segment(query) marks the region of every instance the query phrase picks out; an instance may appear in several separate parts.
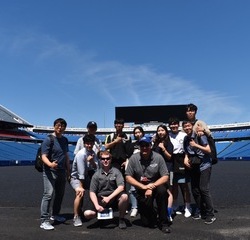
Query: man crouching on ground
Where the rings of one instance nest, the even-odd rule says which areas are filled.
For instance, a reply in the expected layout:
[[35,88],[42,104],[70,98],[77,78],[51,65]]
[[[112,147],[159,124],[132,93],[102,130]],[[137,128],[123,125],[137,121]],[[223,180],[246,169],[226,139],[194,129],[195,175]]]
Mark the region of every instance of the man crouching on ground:
[[121,172],[116,168],[112,167],[111,162],[112,158],[111,154],[107,151],[100,151],[99,156],[101,163],[101,167],[93,176],[91,180],[90,187],[90,197],[91,201],[89,202],[89,206],[85,209],[84,215],[86,219],[90,219],[96,217],[97,212],[103,212],[107,208],[115,208],[118,204],[119,214],[119,228],[124,230],[127,226],[124,218],[128,205],[128,196],[124,189],[124,179]]
[[[154,227],[157,223],[157,213],[159,218],[159,228],[165,233],[170,233],[169,223],[167,216],[167,201],[168,197],[167,188],[167,183],[169,178],[169,174],[167,169],[166,164],[162,156],[151,149],[151,142],[148,137],[144,137],[139,140],[140,152],[132,155],[129,160],[127,168],[125,173],[127,182],[135,187],[137,191],[138,209],[140,214],[141,220],[143,225],[149,227]],[[157,212],[155,211],[154,206],[154,200],[156,199],[157,208]]]

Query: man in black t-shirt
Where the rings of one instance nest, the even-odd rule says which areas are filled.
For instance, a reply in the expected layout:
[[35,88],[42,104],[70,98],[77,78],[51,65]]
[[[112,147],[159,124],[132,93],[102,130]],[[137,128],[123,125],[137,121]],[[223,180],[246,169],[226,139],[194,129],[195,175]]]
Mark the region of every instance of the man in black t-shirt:
[[131,138],[127,134],[123,132],[124,124],[124,120],[122,119],[116,119],[114,122],[114,126],[116,130],[116,132],[108,135],[105,141],[105,148],[111,152],[112,156],[112,165],[122,171],[124,171],[126,160],[132,155],[133,151],[133,147],[131,143]]

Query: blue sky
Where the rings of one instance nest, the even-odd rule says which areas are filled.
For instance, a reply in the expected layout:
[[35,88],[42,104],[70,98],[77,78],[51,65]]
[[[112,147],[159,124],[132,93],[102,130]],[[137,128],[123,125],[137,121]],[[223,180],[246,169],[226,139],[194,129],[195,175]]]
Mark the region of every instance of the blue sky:
[[250,121],[249,92],[250,64],[250,1],[246,0],[171,0],[45,0],[41,1],[29,0],[0,0],[0,70],[1,88],[0,103],[32,124],[50,126],[58,116],[66,119],[69,127],[85,127],[89,120],[97,121],[99,127],[113,127],[116,106],[169,105],[195,103],[199,108],[197,117],[211,124],[218,124]]

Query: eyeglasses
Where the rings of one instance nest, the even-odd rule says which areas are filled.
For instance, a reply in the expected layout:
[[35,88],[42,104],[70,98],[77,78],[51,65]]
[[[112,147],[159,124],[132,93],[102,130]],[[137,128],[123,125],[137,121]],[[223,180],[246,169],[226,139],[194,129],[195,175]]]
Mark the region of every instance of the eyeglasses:
[[59,128],[62,127],[60,128],[64,128],[67,127],[63,124],[58,123],[54,126]]
[[103,161],[108,160],[112,159],[110,157],[106,157],[105,159],[104,157],[100,159]]

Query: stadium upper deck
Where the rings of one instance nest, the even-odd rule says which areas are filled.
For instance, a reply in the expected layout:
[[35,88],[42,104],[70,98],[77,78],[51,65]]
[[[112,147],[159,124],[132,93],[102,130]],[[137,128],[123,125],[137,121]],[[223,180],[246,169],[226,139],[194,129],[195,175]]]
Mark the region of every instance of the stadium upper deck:
[[[49,126],[33,126],[5,108],[0,105],[0,165],[13,165],[34,164],[37,149],[42,141],[47,135],[48,133],[53,132],[53,127]],[[242,123],[236,123],[216,125],[208,125],[213,134],[216,144],[219,159],[224,160],[250,160],[250,122],[246,122]],[[79,137],[87,132],[87,128],[67,128],[65,132],[66,137],[69,139],[70,146],[69,147],[71,160],[73,160],[73,153],[75,145]],[[147,134],[151,136],[155,132],[157,127],[160,123],[141,124]],[[97,131],[97,136],[104,142],[106,135],[116,130],[113,128],[99,128]],[[123,128],[126,133],[132,134],[135,125]]]
[[[244,122],[242,123],[221,124],[217,125],[208,125],[209,129],[213,132],[218,131],[226,131],[235,130],[250,129],[250,122]],[[40,133],[52,132],[54,128],[51,126],[34,126],[27,129],[30,131]],[[83,134],[87,132],[87,128],[73,128],[67,127],[66,131],[64,132],[67,134]],[[152,124],[141,124],[141,125],[146,133],[151,133],[155,132],[157,127],[157,126],[162,123],[156,123]],[[98,128],[97,130],[97,134],[108,134],[115,131],[115,129],[113,128]],[[133,133],[133,128],[138,125],[133,125],[132,127],[128,126],[129,127],[124,126],[124,131],[128,133]]]

